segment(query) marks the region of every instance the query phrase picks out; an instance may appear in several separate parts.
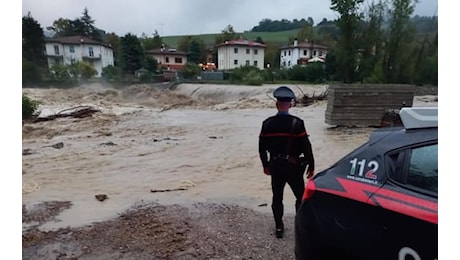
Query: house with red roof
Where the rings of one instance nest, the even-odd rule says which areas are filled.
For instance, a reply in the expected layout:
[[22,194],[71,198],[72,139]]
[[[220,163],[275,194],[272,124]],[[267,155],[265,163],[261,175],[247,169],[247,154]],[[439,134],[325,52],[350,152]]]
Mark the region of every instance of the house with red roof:
[[264,52],[267,45],[260,43],[246,40],[242,38],[237,39],[229,41],[216,45],[217,51],[217,57],[218,61],[217,70],[229,70],[248,65],[257,67],[260,69],[264,69]]
[[328,51],[328,47],[310,42],[307,41],[299,43],[296,38],[292,44],[288,45],[280,48],[280,68],[285,69],[291,68],[295,65],[305,65],[311,62],[324,62]]
[[83,36],[67,36],[69,37],[49,38],[45,39],[45,50],[49,68],[56,64],[67,65],[73,64],[79,61],[85,61],[92,65],[97,71],[97,77],[100,77],[103,68],[110,65],[114,66],[114,58],[113,49],[108,45]]

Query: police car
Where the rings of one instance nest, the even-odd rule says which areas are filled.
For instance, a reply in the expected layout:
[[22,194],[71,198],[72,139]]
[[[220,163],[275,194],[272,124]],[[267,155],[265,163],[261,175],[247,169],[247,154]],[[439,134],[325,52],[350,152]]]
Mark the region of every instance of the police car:
[[403,127],[395,127],[381,128],[372,132],[368,141],[341,159],[329,168],[319,173],[307,183],[303,197],[303,202],[296,215],[295,222],[295,254],[297,259],[423,259],[437,259],[438,249],[438,128],[437,107],[404,107],[399,112]]

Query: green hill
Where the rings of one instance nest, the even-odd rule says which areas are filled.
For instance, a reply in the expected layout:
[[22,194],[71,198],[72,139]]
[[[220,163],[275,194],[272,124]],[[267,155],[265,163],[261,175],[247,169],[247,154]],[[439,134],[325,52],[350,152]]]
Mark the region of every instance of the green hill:
[[[248,40],[255,41],[257,37],[261,37],[263,41],[280,47],[288,44],[289,40],[297,36],[300,29],[289,30],[272,32],[252,32],[248,31],[239,33],[240,36]],[[433,34],[437,34],[438,23],[437,22],[437,16],[433,17],[417,16],[410,18],[416,29],[417,34],[422,36],[428,33]],[[179,43],[183,37],[190,36],[203,40],[208,47],[214,46],[215,37],[222,33],[216,33],[214,34],[186,35],[170,36],[163,36],[162,39],[164,43],[173,48],[177,48]],[[339,31],[334,21],[326,21],[314,26],[315,33],[317,37],[321,37],[321,35],[331,35],[329,41],[335,39],[338,35]],[[382,29],[388,29],[388,20]],[[331,42],[324,42],[322,44],[331,45]]]
[[[239,33],[244,39],[255,41],[257,37],[261,37],[264,42],[267,43],[269,42],[280,46],[288,44],[290,38],[296,36],[299,30],[298,28],[293,30],[274,32],[247,32]],[[220,32],[215,34],[188,35],[172,36],[163,36],[162,39],[165,44],[173,48],[177,48],[180,41],[183,37],[190,36],[194,37],[198,39],[202,39],[206,45],[212,47],[214,44],[214,40],[216,36],[220,35]]]

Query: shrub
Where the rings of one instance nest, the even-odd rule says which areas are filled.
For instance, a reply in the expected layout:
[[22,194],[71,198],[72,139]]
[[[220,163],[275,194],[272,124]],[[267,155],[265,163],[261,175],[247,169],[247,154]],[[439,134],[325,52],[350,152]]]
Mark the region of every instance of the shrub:
[[22,118],[23,120],[30,119],[36,117],[40,114],[40,111],[38,109],[38,102],[29,98],[29,97],[24,94],[22,96]]
[[119,68],[112,65],[108,65],[102,69],[102,75],[101,73],[102,78],[108,81],[120,81],[121,79],[121,71]]
[[289,69],[288,74],[288,76],[290,80],[301,81],[305,81],[306,75],[306,68],[302,66],[298,65],[294,65],[293,67]]
[[37,66],[31,62],[23,58],[22,63],[22,77],[23,85],[30,85],[38,83],[40,83],[42,79],[41,78],[40,70],[38,66]]
[[256,72],[258,75],[260,71],[260,69],[254,66],[250,66],[246,65],[247,66],[242,66],[233,70],[230,77],[230,81],[233,83],[236,83],[244,81],[245,76],[252,72]]
[[248,73],[243,77],[243,81],[245,84],[252,85],[262,85],[264,81],[262,76],[260,72],[253,70]]
[[186,79],[192,79],[201,74],[201,69],[197,64],[191,63],[187,63],[185,66],[183,73],[183,77]]
[[54,64],[49,70],[49,79],[54,82],[58,84],[67,85],[74,84],[76,81],[72,74],[72,73],[71,69],[74,68],[67,65]]
[[305,77],[306,81],[314,83],[320,83],[324,82],[325,78],[325,72],[323,64],[319,62],[313,62],[315,63],[311,63],[306,66],[305,75]]
[[146,72],[142,73],[139,77],[139,79],[140,81],[145,83],[146,82],[151,82],[152,80],[152,73],[150,72]]
[[96,75],[97,75],[98,72],[97,71],[92,65],[87,62],[78,62],[76,63],[77,71],[77,76],[85,80],[87,80],[91,78]]

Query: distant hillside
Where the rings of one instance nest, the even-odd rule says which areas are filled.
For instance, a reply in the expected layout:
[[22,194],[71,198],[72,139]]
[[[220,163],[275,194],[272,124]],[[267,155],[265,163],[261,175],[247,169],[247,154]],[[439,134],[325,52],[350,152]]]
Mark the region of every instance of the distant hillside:
[[[254,41],[257,37],[261,37],[264,42],[269,42],[274,43],[280,46],[288,44],[289,37],[295,37],[300,29],[295,29],[293,30],[274,32],[247,32],[239,33],[240,36],[246,39]],[[165,44],[176,49],[182,37],[189,36],[189,35],[181,35],[179,36],[163,36],[162,39]],[[201,39],[211,48],[214,44],[214,40],[217,35],[220,35],[220,32],[215,34],[211,34],[191,35],[190,36],[198,38],[196,39]]]
[[[294,29],[290,30],[269,32],[260,32],[248,31],[239,33],[240,36],[248,40],[254,41],[260,36],[265,43],[271,43],[280,47],[288,44],[289,39],[297,36],[300,29]],[[438,21],[437,17],[426,17],[417,15],[411,18],[411,22],[415,25],[417,33],[420,37],[426,34],[436,34],[438,30]],[[203,40],[208,47],[213,47],[215,38],[217,36],[221,33],[217,33],[213,34],[190,35],[168,36],[162,37],[163,42],[167,45],[173,48],[177,48],[182,37],[191,36]],[[324,33],[333,35],[335,39],[338,35],[339,31],[334,21],[329,21],[325,20],[314,26],[315,32],[317,36]],[[272,23],[276,25],[279,21],[275,20],[273,21],[269,20],[264,23]],[[389,24],[388,20],[384,25],[384,29],[388,29]]]

